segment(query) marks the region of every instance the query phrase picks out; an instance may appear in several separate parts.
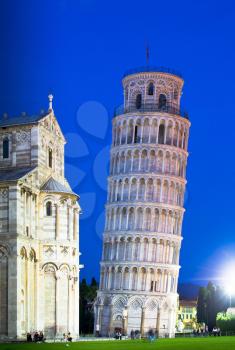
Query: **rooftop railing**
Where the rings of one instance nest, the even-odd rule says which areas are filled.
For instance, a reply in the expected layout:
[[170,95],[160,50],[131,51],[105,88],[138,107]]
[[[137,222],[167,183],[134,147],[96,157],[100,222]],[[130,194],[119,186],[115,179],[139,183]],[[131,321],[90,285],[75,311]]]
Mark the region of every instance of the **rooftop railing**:
[[140,73],[151,72],[156,72],[171,74],[177,76],[181,78],[183,78],[181,73],[173,69],[172,69],[165,67],[159,66],[161,67],[155,66],[142,66],[140,67],[139,67],[127,70],[124,74],[123,77],[124,78],[129,75]]
[[127,106],[121,105],[115,108],[114,113],[114,117],[118,115],[135,112],[137,113],[140,112],[160,112],[164,113],[175,114],[180,116],[189,120],[189,116],[187,112],[183,110],[172,104],[167,104],[163,106],[160,106],[159,104],[151,102],[152,103],[146,103],[146,102],[141,104],[140,108],[139,108],[134,104],[128,104]]

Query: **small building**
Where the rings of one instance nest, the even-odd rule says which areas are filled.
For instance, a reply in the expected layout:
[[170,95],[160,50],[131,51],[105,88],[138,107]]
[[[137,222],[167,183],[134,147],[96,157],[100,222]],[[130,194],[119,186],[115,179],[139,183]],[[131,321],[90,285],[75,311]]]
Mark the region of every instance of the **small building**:
[[177,328],[179,332],[190,332],[196,329],[197,319],[197,300],[179,300],[178,310],[177,317]]

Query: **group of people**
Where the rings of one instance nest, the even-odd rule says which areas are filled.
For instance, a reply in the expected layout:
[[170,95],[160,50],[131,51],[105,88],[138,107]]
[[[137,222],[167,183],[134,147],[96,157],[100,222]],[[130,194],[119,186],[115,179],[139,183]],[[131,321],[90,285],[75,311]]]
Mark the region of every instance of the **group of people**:
[[138,330],[133,331],[135,330],[131,330],[130,335],[131,339],[139,339],[140,337],[140,331]]
[[[130,334],[130,338],[133,339],[140,339],[141,337],[140,331],[138,330],[131,330]],[[151,342],[155,340],[156,340],[157,337],[153,330],[149,330],[148,334],[148,338]],[[120,340],[122,340],[123,334],[121,329],[116,329],[115,335],[115,339]]]
[[72,342],[72,339],[70,331],[68,334],[65,334],[64,332],[63,337],[63,341],[66,342]]
[[208,335],[209,331],[208,333],[208,326],[207,328],[203,329],[205,328],[201,328],[195,329],[193,331],[193,335],[196,336],[203,336]]
[[221,335],[221,331],[219,327],[213,327],[212,331],[210,332],[209,333],[208,326],[205,326],[205,328],[199,328],[196,330],[195,328],[193,332],[194,336],[209,336],[207,335],[219,336]]
[[215,336],[221,336],[221,331],[219,327],[213,327],[212,331],[212,335]]
[[29,331],[27,334],[27,342],[42,342],[46,339],[44,339],[44,335],[42,331],[38,332],[39,331],[37,331],[30,333]]
[[116,331],[115,335],[115,339],[118,340],[122,340],[122,335],[121,331]]

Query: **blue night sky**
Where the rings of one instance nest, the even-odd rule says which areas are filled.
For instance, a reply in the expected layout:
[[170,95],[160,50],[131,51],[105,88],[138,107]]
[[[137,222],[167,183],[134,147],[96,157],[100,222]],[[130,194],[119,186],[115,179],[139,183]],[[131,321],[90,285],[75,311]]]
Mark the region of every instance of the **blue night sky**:
[[184,92],[182,102],[189,112],[192,123],[189,148],[190,155],[187,172],[188,183],[186,201],[186,210],[183,228],[184,238],[181,253],[181,267],[180,280],[195,282],[215,278],[222,266],[235,255],[235,224],[234,220],[235,174],[234,149],[235,111],[234,103],[235,85],[235,3],[231,1],[199,0],[195,1],[123,0],[114,1],[82,0],[20,1],[0,0],[0,113],[7,112],[11,115],[16,115],[23,111],[33,115],[48,106],[47,96],[50,91],[54,94],[54,110],[68,142],[66,149],[66,174],[74,190],[80,194],[83,211],[80,227],[80,238],[81,262],[86,266],[81,275],[89,279],[93,276],[98,277],[102,243],[103,214],[106,197],[106,179],[108,168],[108,147],[111,142],[111,123],[114,107],[122,102],[121,77],[127,69],[145,64],[145,47],[148,40],[150,47],[150,64],[170,67],[181,71],[185,79]]

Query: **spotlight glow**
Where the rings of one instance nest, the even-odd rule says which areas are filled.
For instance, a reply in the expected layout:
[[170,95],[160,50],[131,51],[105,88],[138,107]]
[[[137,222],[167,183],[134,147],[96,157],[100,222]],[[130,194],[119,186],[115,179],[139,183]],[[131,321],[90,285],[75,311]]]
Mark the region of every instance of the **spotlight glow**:
[[235,295],[235,263],[229,265],[224,271],[223,275],[224,285],[225,292],[230,296],[231,296]]

